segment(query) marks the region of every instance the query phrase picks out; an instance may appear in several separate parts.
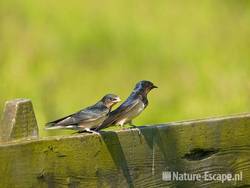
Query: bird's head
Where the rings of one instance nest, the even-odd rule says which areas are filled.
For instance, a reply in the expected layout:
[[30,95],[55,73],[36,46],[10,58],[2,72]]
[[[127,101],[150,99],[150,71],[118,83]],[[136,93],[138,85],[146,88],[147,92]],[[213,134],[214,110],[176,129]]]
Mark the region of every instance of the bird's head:
[[135,87],[134,89],[134,93],[135,92],[141,93],[146,95],[147,94],[153,89],[155,88],[159,88],[158,87],[154,85],[151,81],[143,80],[139,82],[138,82]]
[[122,100],[116,95],[114,94],[108,94],[104,96],[101,100],[103,103],[107,108],[111,108],[116,104]]

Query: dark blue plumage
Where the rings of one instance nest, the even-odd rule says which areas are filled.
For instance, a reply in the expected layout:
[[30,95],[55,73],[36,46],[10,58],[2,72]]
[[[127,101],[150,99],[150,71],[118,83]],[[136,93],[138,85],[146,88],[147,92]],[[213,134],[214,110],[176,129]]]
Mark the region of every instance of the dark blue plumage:
[[126,101],[121,104],[118,108],[110,113],[108,118],[104,121],[102,125],[97,128],[97,130],[99,130],[108,127],[112,125],[117,125],[115,124],[122,126],[125,124],[130,123],[132,126],[132,120],[136,117],[147,107],[148,103],[147,95],[152,89],[157,88],[153,83],[149,81],[144,80],[137,83],[134,89],[130,95],[126,100]]

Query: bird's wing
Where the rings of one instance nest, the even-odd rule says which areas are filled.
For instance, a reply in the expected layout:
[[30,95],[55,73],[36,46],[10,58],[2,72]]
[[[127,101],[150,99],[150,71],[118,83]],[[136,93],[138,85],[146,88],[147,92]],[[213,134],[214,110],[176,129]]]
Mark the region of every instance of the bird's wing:
[[54,121],[53,121],[46,123],[45,127],[46,125],[46,129],[47,128],[53,127],[54,126],[58,123],[64,120],[69,118],[75,114],[70,114],[70,115],[63,117]]
[[134,100],[130,100],[126,101],[120,106],[115,110],[110,113],[108,118],[102,123],[102,125],[97,128],[99,130],[105,128],[106,128],[111,125],[115,123],[117,119],[118,119],[126,114],[134,108],[141,102],[140,99],[136,99]]
[[101,110],[93,108],[87,108],[78,112],[57,120],[50,122],[47,124],[46,125],[47,128],[52,128],[55,126],[59,126],[63,127],[64,126],[66,127],[71,125],[75,125],[81,122],[82,123],[93,121],[94,121],[102,117],[108,113],[104,110]]

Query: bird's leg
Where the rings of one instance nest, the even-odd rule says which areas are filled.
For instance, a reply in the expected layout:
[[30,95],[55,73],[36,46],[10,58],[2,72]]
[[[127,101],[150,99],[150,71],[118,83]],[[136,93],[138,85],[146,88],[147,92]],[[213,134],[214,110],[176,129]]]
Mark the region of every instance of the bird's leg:
[[141,135],[141,131],[140,130],[137,126],[133,124],[132,120],[127,123],[131,126],[132,130],[133,128],[137,128],[139,135]]
[[133,127],[131,128],[136,128],[136,125],[133,124],[132,120],[128,122],[129,126]]
[[123,131],[124,129],[124,125],[122,124],[118,125],[120,126]]

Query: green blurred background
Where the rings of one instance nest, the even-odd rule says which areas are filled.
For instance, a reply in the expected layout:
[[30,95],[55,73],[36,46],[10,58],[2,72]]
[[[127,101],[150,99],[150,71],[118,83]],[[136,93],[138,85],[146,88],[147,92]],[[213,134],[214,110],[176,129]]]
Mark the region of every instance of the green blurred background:
[[65,1],[45,0],[41,1],[25,0],[14,0],[8,1],[0,0],[0,102],[2,111],[5,101],[14,98],[28,98],[32,99],[42,136],[58,134],[54,132],[46,133],[43,129],[45,122],[49,121],[76,111],[99,100],[104,94],[112,92],[124,99],[128,96],[137,81],[144,79],[152,80],[160,88],[149,93],[150,105],[142,115],[135,120],[135,124],[139,125],[208,117],[239,113],[249,111],[250,103],[250,1],[244,0],[235,1],[231,0],[187,1],[162,0],[156,1],[122,1],[118,0],[98,1]]

